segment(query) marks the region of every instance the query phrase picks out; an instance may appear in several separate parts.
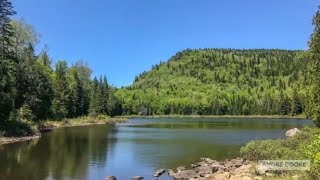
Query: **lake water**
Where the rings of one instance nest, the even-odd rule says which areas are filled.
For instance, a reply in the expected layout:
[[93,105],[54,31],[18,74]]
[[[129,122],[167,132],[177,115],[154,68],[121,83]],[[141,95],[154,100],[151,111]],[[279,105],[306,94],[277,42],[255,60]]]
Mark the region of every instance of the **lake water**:
[[[283,119],[268,119],[222,118],[218,119],[202,118],[161,118],[157,119],[131,119],[129,122],[112,127],[107,125],[97,125],[56,129],[43,135],[40,139],[0,146],[0,180],[19,180],[56,179],[83,179],[102,180],[109,175],[113,175],[120,179],[126,180],[135,175],[144,176],[146,180],[153,179],[152,175],[155,170],[162,168],[166,169],[198,162],[200,157],[208,157],[219,160],[237,157],[240,147],[250,140],[260,139],[283,138],[286,130],[295,127],[311,126],[313,121],[307,120]],[[171,179],[167,175],[158,179]]]

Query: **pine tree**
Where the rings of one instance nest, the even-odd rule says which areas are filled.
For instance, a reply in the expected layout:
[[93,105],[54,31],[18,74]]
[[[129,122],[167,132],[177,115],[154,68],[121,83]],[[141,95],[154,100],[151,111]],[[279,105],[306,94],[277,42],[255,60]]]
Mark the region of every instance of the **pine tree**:
[[64,61],[58,61],[56,65],[54,83],[54,87],[55,91],[54,94],[54,98],[52,102],[52,108],[53,116],[58,119],[62,119],[67,117],[68,111],[68,106],[69,102],[68,100],[69,92],[68,83],[66,79],[66,75],[68,67],[67,68],[67,63]]
[[280,91],[280,108],[279,112],[280,111],[279,113],[282,115],[288,115],[290,112],[290,103],[286,94],[283,93],[283,91]]
[[313,88],[312,93],[313,107],[314,105],[313,112],[312,111],[313,115],[314,122],[317,127],[320,127],[320,6],[319,9],[316,13],[313,19],[314,30],[310,40],[309,42],[309,46],[310,50],[309,50],[311,62],[311,80]]
[[13,30],[10,24],[10,16],[14,15],[15,13],[12,6],[11,2],[7,0],[1,0],[0,3],[0,126],[1,122],[8,119],[11,111],[13,110],[14,104],[14,98],[16,90],[15,87],[15,75],[17,64],[16,57],[11,51],[12,47],[10,42],[10,38],[11,38],[13,34]]
[[122,115],[123,110],[122,108],[122,104],[120,100],[116,97],[115,92],[117,90],[113,89],[110,89],[109,92],[109,98],[107,103],[108,109],[108,115],[112,116],[111,117],[119,115]]
[[104,113],[102,97],[102,93],[101,91],[100,84],[97,78],[95,77],[93,81],[93,83],[91,93],[90,100],[89,111],[89,115],[95,117],[99,115]]
[[293,116],[301,114],[303,110],[302,107],[299,96],[298,97],[298,93],[296,89],[294,87],[293,91],[292,100],[291,115]]
[[11,40],[10,40],[13,35],[14,32],[12,27],[10,23],[11,21],[10,16],[15,15],[16,13],[13,9],[12,3],[10,1],[6,0],[1,0],[0,3],[0,42],[0,47],[1,55],[0,53],[1,59],[11,57],[12,45]]

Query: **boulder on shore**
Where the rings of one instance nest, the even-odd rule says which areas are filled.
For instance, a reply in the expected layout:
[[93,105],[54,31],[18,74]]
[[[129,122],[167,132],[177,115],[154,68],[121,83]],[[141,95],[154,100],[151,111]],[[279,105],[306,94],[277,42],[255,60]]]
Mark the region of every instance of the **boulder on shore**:
[[141,176],[135,176],[130,179],[135,180],[143,180],[145,178]]
[[155,172],[154,172],[153,176],[155,177],[159,177],[160,176],[167,171],[164,169],[160,169],[158,170]]
[[104,179],[107,180],[116,180],[118,179],[114,176],[108,176]]
[[184,171],[180,171],[176,173],[173,175],[174,179],[189,179],[196,178],[200,178],[200,175],[194,170],[182,170]]
[[286,138],[290,138],[295,136],[299,133],[301,133],[301,131],[297,128],[293,128],[295,129],[291,129],[286,132]]
[[178,167],[177,170],[178,172],[182,171],[186,169],[185,167]]

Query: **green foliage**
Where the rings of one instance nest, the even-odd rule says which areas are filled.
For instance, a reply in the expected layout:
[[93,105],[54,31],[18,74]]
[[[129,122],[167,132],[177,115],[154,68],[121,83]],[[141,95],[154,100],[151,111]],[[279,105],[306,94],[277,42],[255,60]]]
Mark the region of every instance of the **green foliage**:
[[28,106],[24,106],[24,107],[19,110],[20,111],[15,110],[11,111],[9,120],[2,123],[0,123],[0,132],[3,134],[1,135],[10,136],[20,136],[33,135],[38,133],[38,131],[37,127],[33,122],[28,119],[32,115],[30,110]]
[[303,110],[302,107],[299,97],[297,93],[297,91],[294,87],[293,91],[292,100],[291,114],[294,116],[302,113]]
[[311,169],[310,176],[319,177],[320,173],[320,161],[319,157],[320,153],[320,130],[315,128],[304,128],[302,132],[293,137],[288,139],[270,140],[264,140],[252,141],[246,144],[246,146],[242,147],[240,151],[242,157],[251,160],[294,160],[303,160],[307,159],[311,160]]
[[10,113],[13,109],[14,105],[14,101],[15,91],[15,77],[17,62],[15,56],[11,51],[12,47],[11,42],[10,44],[10,39],[13,35],[13,31],[12,27],[10,23],[10,16],[14,15],[15,13],[12,6],[11,2],[7,0],[0,0],[0,18],[1,16],[0,25],[0,30],[1,28],[0,35],[0,111],[0,124],[9,118]]
[[14,30],[13,36],[10,38],[14,53],[18,55],[19,56],[21,56],[25,48],[26,49],[30,44],[34,45],[37,44],[38,40],[38,35],[31,25],[27,24],[24,20],[18,20],[20,21],[14,20],[10,22],[10,23]]
[[96,79],[98,78],[94,78],[92,90],[91,94],[90,105],[89,112],[90,116],[95,117],[101,114],[104,114],[103,101],[103,97],[102,84]]
[[67,69],[68,69],[67,64],[65,61],[58,61],[56,65],[56,67],[54,77],[54,87],[55,93],[54,98],[52,102],[52,111],[54,115],[54,117],[58,119],[62,119],[66,117],[68,113],[68,105],[69,101],[68,96],[68,85],[66,77]]
[[34,49],[38,42],[38,35],[32,26],[23,21],[13,21],[8,17],[14,14],[10,1],[1,1],[0,7],[1,19],[0,23],[1,27],[0,35],[1,45],[0,78],[0,131],[7,135],[29,135],[37,132],[32,123],[50,118],[62,120],[68,118],[74,118],[88,115],[89,111],[96,116],[102,114],[106,116],[111,115],[113,116],[122,114],[121,105],[113,95],[109,104],[109,91],[112,87],[108,85],[106,77],[102,78],[98,81],[91,81],[91,70],[85,62],[79,61],[70,67],[67,65],[66,61],[58,61],[54,66],[47,52],[43,52],[37,55]]
[[122,113],[122,104],[118,98],[117,98],[115,94],[116,90],[116,89],[111,88],[109,91],[109,96],[107,104],[108,115],[110,115],[112,117],[119,115],[123,114]]
[[311,36],[309,44],[309,53],[311,61],[310,66],[310,76],[312,87],[312,96],[311,100],[313,108],[312,109],[312,113],[314,121],[317,127],[320,127],[320,10],[318,10],[315,15],[313,19],[314,30],[312,35]]
[[116,92],[117,97],[123,102],[123,109],[125,114],[157,115],[170,114],[180,114],[187,115],[191,114],[206,115],[273,115],[277,114],[288,115],[292,114],[295,115],[303,113],[305,108],[307,108],[307,104],[304,100],[307,95],[303,86],[301,86],[306,80],[306,66],[308,62],[308,57],[305,51],[293,51],[273,49],[269,50],[262,49],[250,50],[224,49],[206,49],[192,50],[188,49],[178,53],[167,62],[162,62],[158,65],[154,66],[151,71],[141,73],[135,80],[133,85],[123,88]]

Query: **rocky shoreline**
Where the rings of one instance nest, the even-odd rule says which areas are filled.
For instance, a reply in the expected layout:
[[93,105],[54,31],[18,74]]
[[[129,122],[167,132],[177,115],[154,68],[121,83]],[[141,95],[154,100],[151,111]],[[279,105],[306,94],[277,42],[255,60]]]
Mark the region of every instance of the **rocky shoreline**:
[[[256,163],[239,158],[230,160],[220,161],[213,160],[209,158],[201,158],[201,161],[195,164],[191,164],[190,168],[183,167],[179,167],[175,170],[171,169],[165,170],[166,169],[161,169],[154,172],[153,176],[157,178],[165,174],[166,173],[174,179],[177,180],[261,180],[265,177],[271,177],[274,175],[266,171],[262,171],[256,167]],[[114,176],[107,176],[104,180],[115,180],[118,179]],[[137,180],[141,180],[145,178],[139,176],[135,176],[130,179]]]
[[172,179],[185,180],[227,180],[225,179],[234,180],[250,180],[254,179],[258,180],[263,178],[260,176],[254,175],[255,169],[255,163],[250,161],[245,160],[240,158],[222,161],[218,161],[207,158],[201,158],[200,163],[192,164],[190,169],[186,169],[185,167],[178,167],[176,171],[172,170],[168,170],[168,174],[174,178]]

